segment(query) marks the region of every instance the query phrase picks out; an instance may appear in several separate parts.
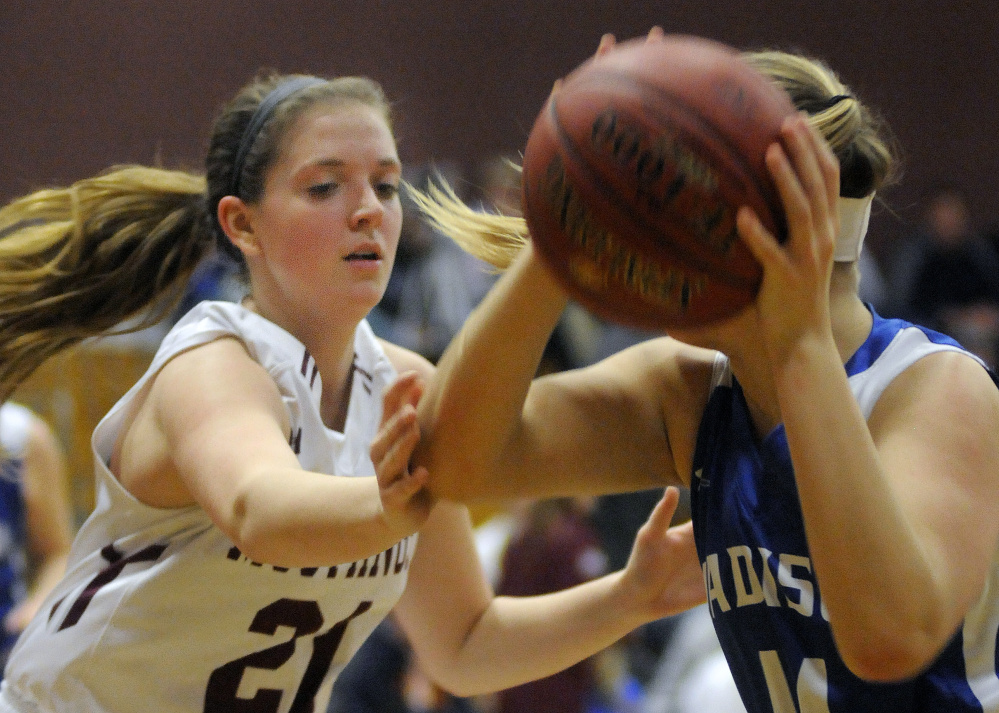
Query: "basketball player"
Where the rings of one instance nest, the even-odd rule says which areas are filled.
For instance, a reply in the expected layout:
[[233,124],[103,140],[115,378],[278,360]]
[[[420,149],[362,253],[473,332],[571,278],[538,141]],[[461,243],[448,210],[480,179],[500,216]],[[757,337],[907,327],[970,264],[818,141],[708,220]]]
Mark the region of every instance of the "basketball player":
[[72,538],[72,519],[70,499],[67,490],[67,463],[60,444],[46,422],[23,405],[9,401],[0,406],[0,540],[0,619],[4,623],[0,639],[0,662],[5,662],[18,637],[63,574]]
[[265,77],[248,85],[222,112],[214,128],[204,177],[143,167],[122,168],[63,190],[33,194],[0,211],[0,229],[15,225],[3,240],[6,315],[15,314],[14,296],[47,294],[29,318],[1,321],[29,349],[8,372],[82,334],[98,332],[173,288],[217,238],[245,262],[250,292],[242,303],[203,302],[178,322],[163,341],[148,371],[97,426],[92,440],[96,463],[96,506],[74,543],[67,574],[28,627],[10,658],[0,698],[0,711],[282,712],[324,710],[333,679],[379,621],[394,609],[427,673],[462,696],[503,688],[565,668],[616,640],[631,628],[704,598],[696,578],[664,597],[670,571],[696,571],[688,529],[667,529],[678,494],[671,490],[654,513],[627,569],[571,590],[529,599],[495,598],[477,562],[468,514],[461,505],[433,503],[421,489],[428,473],[406,467],[418,434],[415,405],[433,369],[425,359],[376,338],[364,319],[386,287],[400,233],[400,165],[386,101],[378,84],[362,78],[295,77]]
[[[838,713],[999,711],[997,668],[999,499],[999,391],[984,364],[946,336],[876,314],[858,298],[858,258],[872,198],[891,173],[892,157],[878,125],[853,93],[824,64],[796,55],[764,51],[745,58],[787,91],[803,114],[789,119],[765,157],[787,213],[791,237],[781,246],[746,207],[738,215],[738,232],[765,269],[755,304],[721,324],[683,330],[637,345],[591,367],[531,380],[547,340],[568,298],[526,241],[496,286],[453,342],[420,406],[424,437],[414,462],[429,468],[434,493],[454,499],[593,494],[679,484],[691,487],[694,531],[711,616],[744,703],[752,713]],[[424,207],[466,248],[515,246],[526,231],[522,220],[485,222],[443,193]]]

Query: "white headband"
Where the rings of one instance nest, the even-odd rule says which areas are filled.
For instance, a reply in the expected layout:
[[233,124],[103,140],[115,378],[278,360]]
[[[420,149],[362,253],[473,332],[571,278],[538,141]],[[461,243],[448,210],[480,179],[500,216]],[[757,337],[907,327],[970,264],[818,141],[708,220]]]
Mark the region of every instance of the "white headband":
[[859,259],[869,223],[874,192],[864,198],[851,198],[839,197],[838,206],[840,221],[840,231],[835,248],[834,258],[835,262],[854,262]]

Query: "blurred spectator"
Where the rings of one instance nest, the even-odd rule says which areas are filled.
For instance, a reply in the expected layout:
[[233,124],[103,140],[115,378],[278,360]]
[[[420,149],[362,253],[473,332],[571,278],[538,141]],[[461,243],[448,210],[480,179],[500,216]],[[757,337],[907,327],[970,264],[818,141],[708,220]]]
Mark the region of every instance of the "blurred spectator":
[[672,618],[674,625],[668,645],[648,686],[639,713],[745,713],[746,709],[742,702],[716,635],[707,605],[702,605]]
[[193,307],[202,301],[209,300],[220,300],[234,302],[240,301],[248,290],[241,280],[239,265],[232,256],[222,250],[214,249],[202,259],[191,276],[186,291],[171,320],[171,326]]
[[0,635],[0,670],[18,637],[63,574],[72,539],[71,507],[68,492],[66,458],[56,438],[44,421],[24,406],[9,401],[0,406],[0,444],[3,450],[0,465],[0,616],[3,622],[3,631]]
[[894,262],[896,267],[891,282],[901,300],[900,316],[948,334],[991,364],[996,365],[996,350],[999,337],[999,253],[991,242],[975,230],[964,194],[956,188],[948,187],[936,191],[926,204],[924,218],[919,229],[900,249]]
[[[625,566],[638,531],[662,496],[662,491],[658,489],[605,495],[597,497],[590,518],[608,559],[608,571],[615,571]],[[665,618],[639,627],[623,639],[621,643],[628,674],[644,685],[648,683],[671,636],[674,623],[673,618]],[[681,499],[674,517],[674,525],[690,518],[689,491],[681,490]]]
[[[607,571],[607,560],[588,517],[589,501],[575,498],[563,498],[533,502],[524,511],[524,515],[512,534],[504,555],[497,593],[502,595],[525,596],[552,592],[570,587],[600,576]],[[588,659],[552,676],[502,691],[496,695],[497,713],[583,713],[598,695],[599,687],[593,658]]]
[[[493,278],[486,266],[429,226],[409,197],[403,192],[403,225],[393,271],[383,298],[367,319],[378,336],[415,351],[435,362],[490,286]],[[429,169],[423,167],[410,170],[405,180],[418,187],[425,188],[429,175]],[[450,185],[457,185],[459,181],[449,178]]]
[[521,173],[517,164],[513,159],[503,155],[496,155],[481,161],[476,169],[473,187],[476,194],[471,204],[476,205],[482,212],[491,212],[506,215],[522,215]]

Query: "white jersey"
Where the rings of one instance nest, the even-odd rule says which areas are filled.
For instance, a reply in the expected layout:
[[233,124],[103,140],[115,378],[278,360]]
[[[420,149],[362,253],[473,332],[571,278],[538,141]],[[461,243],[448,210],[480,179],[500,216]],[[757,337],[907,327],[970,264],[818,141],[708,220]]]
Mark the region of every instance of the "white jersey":
[[382,391],[397,374],[365,321],[357,327],[350,403],[343,434],[326,428],[320,418],[321,379],[311,355],[295,337],[262,317],[232,303],[206,302],[194,308],[167,334],[148,371],[95,428],[92,441],[96,464],[96,506],[74,542],[67,574],[20,640],[7,667],[0,710],[77,712],[232,713],[238,711],[285,713],[324,710],[334,678],[402,594],[416,543],[415,535],[366,560],[293,570],[254,562],[242,554],[199,506],[165,509],[146,506],[126,491],[108,469],[110,454],[132,400],[169,359],[190,348],[230,335],[238,338],[278,384],[290,418],[289,441],[304,469],[341,476],[374,476],[368,447],[380,424]]

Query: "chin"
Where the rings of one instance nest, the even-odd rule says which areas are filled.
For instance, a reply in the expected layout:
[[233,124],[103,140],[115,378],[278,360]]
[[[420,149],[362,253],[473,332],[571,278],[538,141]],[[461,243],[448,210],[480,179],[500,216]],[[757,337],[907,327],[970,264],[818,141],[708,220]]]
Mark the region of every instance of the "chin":
[[736,314],[724,320],[700,327],[692,327],[670,330],[667,335],[686,344],[701,348],[730,353],[734,345],[744,343],[746,339],[759,334],[759,330],[756,315],[751,305]]

